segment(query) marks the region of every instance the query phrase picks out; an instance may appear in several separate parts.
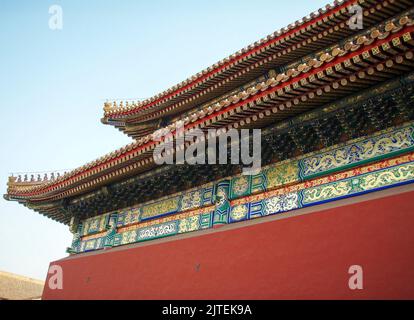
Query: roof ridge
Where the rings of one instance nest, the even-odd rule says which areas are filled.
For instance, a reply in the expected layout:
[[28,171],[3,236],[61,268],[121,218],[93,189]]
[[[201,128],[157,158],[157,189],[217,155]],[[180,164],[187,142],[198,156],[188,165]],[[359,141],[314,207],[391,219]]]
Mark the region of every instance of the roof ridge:
[[150,107],[156,103],[160,103],[160,100],[166,99],[176,91],[181,90],[207,76],[211,73],[229,63],[258,48],[273,40],[285,35],[294,29],[317,19],[331,10],[339,9],[343,6],[347,5],[352,5],[364,0],[334,0],[333,2],[326,4],[324,8],[321,8],[294,22],[272,33],[220,60],[214,64],[206,68],[183,81],[145,100],[132,104],[132,106],[127,103],[125,107],[122,105],[118,107],[115,101],[114,107],[111,107],[111,103],[107,102],[104,105],[104,114],[107,116],[116,113],[131,112],[132,110],[136,111],[140,109]]
[[44,284],[44,281],[30,277],[17,274],[5,271],[0,271],[0,276],[5,276],[9,278],[13,278],[33,283]]

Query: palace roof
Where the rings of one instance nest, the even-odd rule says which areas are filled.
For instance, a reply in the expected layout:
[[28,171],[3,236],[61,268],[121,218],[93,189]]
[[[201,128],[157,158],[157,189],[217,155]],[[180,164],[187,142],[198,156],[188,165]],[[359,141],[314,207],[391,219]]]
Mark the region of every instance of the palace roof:
[[[106,121],[119,120],[132,114],[144,117],[144,110],[160,107],[159,113],[166,112],[159,103],[167,101],[177,102],[176,98],[184,99],[186,95],[197,96],[192,90],[201,84],[210,72],[215,74],[232,68],[245,59],[243,66],[249,69],[249,58],[258,61],[261,54],[254,51],[266,52],[267,46],[275,48],[282,43],[280,37],[287,37],[282,41],[294,45],[287,40],[296,37],[301,38],[301,32],[295,29],[301,27],[307,32],[314,32],[310,42],[318,40],[319,44],[310,51],[304,50],[296,44],[295,49],[272,50],[275,59],[284,66],[270,72],[263,78],[263,71],[273,66],[267,65],[258,73],[251,73],[259,80],[251,82],[252,78],[240,76],[246,84],[239,90],[233,91],[226,85],[223,92],[231,91],[228,95],[220,96],[216,91],[213,101],[211,97],[195,109],[191,104],[181,110],[183,117],[174,119],[163,128],[173,132],[178,121],[183,122],[186,130],[197,128],[204,130],[211,128],[221,128],[223,133],[232,128],[262,128],[314,109],[411,71],[414,65],[414,23],[412,10],[404,12],[408,5],[408,1],[389,0],[387,1],[347,1],[337,2],[309,18],[249,47],[232,58],[222,62],[145,103],[140,105],[113,109],[106,106]],[[116,182],[121,182],[156,168],[151,152],[161,142],[153,140],[153,131],[157,128],[150,125],[146,133],[130,144],[83,166],[61,176],[48,179],[25,179],[10,177],[6,199],[18,201],[58,221],[67,223],[71,213],[65,214],[67,200],[86,195],[97,190],[108,192],[107,186]],[[357,3],[372,7],[366,17],[371,24],[384,20],[383,17],[399,12],[396,16],[364,31],[340,40],[340,33],[325,42],[336,30],[335,26],[338,21],[345,21],[348,6]],[[333,27],[332,32],[325,30],[325,24]],[[284,61],[281,57],[290,54],[289,58]],[[183,102],[180,106],[184,106],[188,102]],[[146,116],[153,117],[149,112]]]
[[167,90],[149,99],[140,102],[132,101],[105,103],[103,123],[113,125],[134,138],[139,138],[156,128],[158,121],[153,121],[162,117],[173,116],[186,110],[193,108],[258,77],[266,70],[273,69],[278,69],[297,59],[348,37],[359,32],[348,27],[348,22],[352,14],[348,8],[353,5],[360,5],[364,10],[364,27],[367,28],[392,16],[409,7],[408,1],[388,0],[383,1],[347,0],[344,1],[337,1],[266,37],[248,46]]
[[27,277],[14,274],[2,271],[0,271],[0,300],[40,300],[41,298],[44,285],[44,281],[34,279]]

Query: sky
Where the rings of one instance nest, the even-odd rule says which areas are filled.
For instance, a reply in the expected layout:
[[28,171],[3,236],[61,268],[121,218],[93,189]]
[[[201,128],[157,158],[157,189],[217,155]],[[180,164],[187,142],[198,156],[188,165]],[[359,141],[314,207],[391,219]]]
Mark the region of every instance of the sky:
[[[163,91],[246,46],[324,6],[328,0],[257,0],[253,2],[249,0],[74,0],[0,0],[0,194],[6,194],[8,175],[18,172],[37,172],[73,169],[131,142],[131,139],[112,127],[101,124],[103,103],[108,99],[144,99]],[[51,220],[14,202],[10,202],[0,198],[0,270],[45,280],[50,262],[63,258],[72,238],[68,227]],[[59,5],[62,9],[63,26],[59,31],[49,28],[49,7]]]

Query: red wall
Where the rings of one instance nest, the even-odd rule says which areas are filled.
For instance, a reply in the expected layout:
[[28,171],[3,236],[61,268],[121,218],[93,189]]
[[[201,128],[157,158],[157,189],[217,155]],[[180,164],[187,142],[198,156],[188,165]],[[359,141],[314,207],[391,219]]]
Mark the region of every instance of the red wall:
[[[43,298],[48,299],[256,299],[292,298],[296,299],[333,298],[337,299],[360,298],[414,298],[414,211],[413,204],[414,192],[401,194],[280,220],[173,241],[121,250],[114,250],[104,254],[89,255],[54,262],[63,268],[63,290],[50,290],[46,284]],[[351,291],[348,286],[348,267],[355,264],[364,267],[364,290]]]

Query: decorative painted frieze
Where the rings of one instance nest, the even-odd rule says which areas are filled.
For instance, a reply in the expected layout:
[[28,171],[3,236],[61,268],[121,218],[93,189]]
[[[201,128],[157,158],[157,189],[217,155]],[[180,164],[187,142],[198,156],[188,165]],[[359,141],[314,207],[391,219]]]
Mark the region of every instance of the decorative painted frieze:
[[107,232],[105,236],[104,243],[104,247],[106,248],[110,248],[114,246],[114,242],[117,232],[117,215],[118,214],[114,213],[109,216],[107,227],[106,225]]
[[148,205],[144,205],[141,209],[141,219],[139,220],[145,220],[154,218],[163,215],[170,214],[178,212],[178,211],[180,207],[180,202],[182,198],[182,196],[177,196]]
[[234,206],[230,208],[229,223],[231,223],[236,222],[244,220],[248,218],[249,209],[249,205],[247,204],[242,204],[240,205]]
[[395,186],[404,183],[409,182],[414,180],[414,163],[405,164],[368,173],[335,182],[311,188],[305,189],[301,192],[303,197],[302,204],[304,206],[312,204],[313,205],[346,197],[384,188],[391,186]]
[[246,197],[230,201],[232,206],[253,202],[264,201],[273,197],[277,197],[291,193],[299,193],[303,190],[313,188],[324,185],[327,185],[332,182],[353,178],[357,176],[388,168],[394,167],[400,165],[414,162],[414,153],[410,153],[398,157],[384,160],[368,165],[337,173],[307,181],[298,183],[290,186],[286,186],[259,194]]
[[255,176],[238,176],[160,200],[120,211],[119,214],[108,214],[85,220],[79,226],[77,235],[75,234],[70,253],[94,250],[154,239],[161,237],[207,229],[217,224],[227,224],[290,211],[304,207],[413,182],[414,177],[414,129],[412,123],[380,132],[368,138],[357,139],[344,144],[264,168],[261,173]]
[[139,220],[140,212],[140,208],[127,208],[129,209],[124,209],[119,211],[118,218],[117,226],[120,227],[127,225],[131,225],[132,224],[137,223],[141,220]]
[[338,171],[343,170],[397,155],[403,153],[409,152],[414,150],[414,125],[410,124],[401,127],[384,130],[368,138],[366,137],[353,140],[341,145],[335,146],[316,153],[309,154],[298,158],[271,165],[262,169],[262,174],[255,176],[236,176],[231,179],[230,199],[235,199],[260,192],[278,188],[332,173]]
[[[245,220],[287,212],[301,208],[341,199],[400,185],[414,182],[414,153],[390,160],[385,160],[379,163],[352,170],[325,178],[321,178],[316,181],[315,186],[309,186],[305,183],[300,183],[298,187],[282,188],[279,194],[265,194],[264,198],[257,201],[246,202],[236,201],[230,205],[226,223],[233,223]],[[216,210],[210,212],[199,214],[153,225],[122,232],[115,236],[114,246],[129,244],[173,235],[207,229],[213,227],[212,218],[216,214]],[[105,245],[106,237],[98,237],[81,241],[78,252],[102,249]],[[247,200],[258,200],[254,197],[247,197]]]
[[149,240],[162,237],[173,235],[178,233],[178,221],[172,221],[174,222],[170,222],[159,225],[146,228],[139,229],[135,232],[137,233],[136,241],[142,241]]
[[124,227],[145,221],[149,221],[154,219],[158,219],[163,216],[170,215],[212,205],[214,200],[214,183],[210,183],[197,189],[184,192],[155,201],[154,201],[130,208],[119,210],[118,220],[117,224],[118,228]]
[[230,182],[227,180],[218,183],[216,187],[215,202],[215,209],[214,213],[213,224],[226,224],[228,220],[228,215],[230,211],[229,191],[230,187]]
[[410,125],[390,132],[386,132],[370,138],[359,140],[341,147],[312,156],[304,158],[299,161],[299,175],[302,180],[309,179],[319,175],[329,173],[339,168],[344,169],[357,165],[383,158],[385,156],[389,157],[394,155],[413,150],[414,142],[414,126]]
[[81,233],[83,236],[86,235],[97,233],[104,231],[108,222],[109,216],[111,215],[107,214],[103,214],[105,215],[102,215],[84,220],[82,224],[83,227]]
[[300,197],[298,192],[290,193],[278,196],[275,196],[268,199],[264,200],[264,206],[263,215],[265,216],[275,214],[292,210],[296,209],[300,207],[300,201],[299,197]]
[[104,245],[105,237],[101,237],[97,238],[88,240],[82,241],[79,249],[79,252],[84,252],[97,250],[105,248],[104,247]]
[[[211,205],[216,201],[222,201],[226,198],[232,200],[294,184],[342,170],[414,150],[414,124],[408,124],[403,126],[382,131],[368,138],[361,138],[314,153],[279,163],[273,164],[262,169],[261,173],[251,176],[239,175],[232,178],[228,182],[220,181],[215,184],[211,183],[196,189],[179,193],[162,199],[118,211],[118,228],[159,218],[163,216],[170,215]],[[106,214],[85,220],[83,224],[82,236],[103,232],[110,216]],[[226,223],[229,211],[227,207],[218,208],[214,219],[215,223]]]

